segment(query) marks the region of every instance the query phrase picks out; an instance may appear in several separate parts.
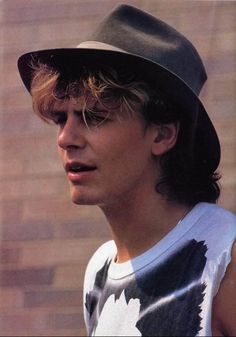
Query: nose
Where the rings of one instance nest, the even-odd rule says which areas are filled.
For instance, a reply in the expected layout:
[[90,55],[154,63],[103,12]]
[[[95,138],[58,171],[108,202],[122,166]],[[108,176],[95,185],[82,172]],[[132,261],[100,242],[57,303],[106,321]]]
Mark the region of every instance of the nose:
[[83,134],[83,130],[82,126],[75,117],[69,115],[64,125],[59,128],[57,137],[57,141],[58,147],[63,149],[65,150],[79,148],[84,148],[86,144],[86,142],[85,138]]

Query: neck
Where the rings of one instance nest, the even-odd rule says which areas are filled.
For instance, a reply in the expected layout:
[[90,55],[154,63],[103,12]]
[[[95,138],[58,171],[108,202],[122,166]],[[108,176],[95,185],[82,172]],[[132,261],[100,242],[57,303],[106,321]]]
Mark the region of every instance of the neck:
[[112,235],[117,247],[117,262],[121,263],[133,258],[141,254],[150,248],[164,237],[169,231],[173,229],[176,225],[187,213],[189,209],[186,205],[170,202],[166,200],[159,194],[154,191],[155,194],[150,195],[146,194],[143,199],[139,196],[130,198],[129,197],[123,198],[112,205],[101,207],[111,227]]

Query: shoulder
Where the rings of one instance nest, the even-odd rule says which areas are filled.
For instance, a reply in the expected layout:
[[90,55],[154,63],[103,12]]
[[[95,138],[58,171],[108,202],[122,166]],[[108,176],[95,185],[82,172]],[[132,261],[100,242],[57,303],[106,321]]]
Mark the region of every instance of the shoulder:
[[194,214],[197,218],[197,224],[199,227],[199,231],[203,231],[206,236],[208,234],[209,238],[214,239],[214,237],[219,239],[215,243],[221,242],[225,241],[225,242],[234,240],[236,237],[236,215],[229,211],[215,204],[201,203],[196,206],[194,210]]
[[213,302],[213,314],[212,325],[213,335],[219,335],[236,336],[236,323],[235,319],[236,311],[236,243],[234,243],[232,250],[232,256],[231,261],[228,266],[224,277],[222,281],[218,292]]
[[88,266],[95,263],[95,264],[102,265],[104,261],[108,259],[112,259],[116,253],[116,248],[115,244],[113,240],[110,240],[101,245],[95,252],[91,258],[88,264]]
[[233,224],[236,225],[236,215],[228,210],[216,204],[201,202],[203,203],[199,203],[196,207],[200,213],[201,213],[206,216],[207,216],[209,221],[213,221],[218,220],[216,221],[225,223],[229,224]]
[[211,223],[217,227],[220,233],[224,234],[224,237],[232,238],[234,241],[236,237],[236,215],[229,211],[217,205],[212,205],[210,221],[211,221]]
[[207,210],[204,216],[203,222],[205,222],[201,229],[202,238],[203,238],[207,246],[207,251],[206,255],[209,265],[208,271],[210,274],[210,278],[214,280],[214,295],[218,292],[220,285],[222,281],[225,276],[226,271],[229,265],[232,260],[233,249],[232,248],[234,244],[236,237],[236,216],[232,213],[225,209],[214,204],[207,204]]
[[116,253],[116,248],[115,244],[113,240],[112,240],[105,243],[98,248],[93,255],[90,260],[88,264],[86,269],[84,282],[87,287],[90,284],[92,286],[94,282],[97,272],[100,270],[109,262],[115,257]]
[[231,251],[233,243],[236,238],[236,216],[231,212],[215,204],[205,203],[198,203],[191,212],[189,219],[190,225],[189,235],[193,235],[197,240],[205,242],[207,246],[208,252],[208,260],[214,260],[218,263],[216,260],[227,257],[226,260],[230,261],[231,257]]

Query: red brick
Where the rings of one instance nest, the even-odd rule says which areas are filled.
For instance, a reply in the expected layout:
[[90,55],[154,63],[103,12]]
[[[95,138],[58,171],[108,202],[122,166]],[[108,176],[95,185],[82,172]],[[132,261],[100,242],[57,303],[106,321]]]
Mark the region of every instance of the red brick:
[[[230,174],[233,174],[235,170],[234,168],[236,164],[235,144],[233,141],[230,145],[230,143],[224,143],[222,149],[222,164],[225,164],[224,168],[230,166],[231,170]],[[226,172],[222,173],[225,175],[226,175]],[[233,178],[229,176],[229,180],[231,178]]]
[[16,332],[16,333],[20,331],[26,331],[30,329],[32,329],[32,320],[31,316],[21,315],[0,315],[0,324],[1,334],[3,333],[12,332],[10,333]]
[[12,112],[10,113],[6,113],[2,114],[0,128],[1,134],[4,134],[16,132],[24,132],[28,129],[30,128],[30,120],[27,113],[25,112],[20,113]]
[[24,306],[27,307],[58,307],[71,306],[69,307],[80,306],[82,303],[82,292],[78,290],[74,291],[75,290],[49,290],[47,291],[27,291],[25,292],[24,301]]
[[235,72],[235,53],[229,53],[223,56],[223,53],[219,53],[218,55],[215,55],[208,58],[205,62],[208,72],[208,76],[215,74],[224,76],[226,74],[230,74],[233,72]]
[[[64,179],[64,171],[61,163],[58,156],[55,157],[57,158],[49,158],[42,160],[42,158],[36,158],[34,161],[28,160],[27,165],[25,165],[25,174],[28,175],[46,175],[51,176],[55,175],[55,174],[63,177]],[[48,162],[45,164],[46,160]]]
[[220,196],[219,202],[220,206],[224,207],[232,212],[236,213],[236,196],[235,192],[236,188],[236,184],[229,186],[226,188],[222,189],[221,198]]
[[101,245],[105,241],[101,238],[80,238],[82,239],[59,240],[31,242],[26,242],[22,245],[21,250],[21,259],[20,264],[22,268],[27,268],[35,266],[39,267],[42,266],[56,266],[69,263],[77,263],[79,260],[81,264],[87,263],[92,254],[97,247]]
[[81,288],[83,283],[84,277],[84,266],[81,266],[81,262],[79,260],[78,263],[72,263],[64,265],[57,266],[55,269],[54,281],[54,285],[55,287],[59,287],[76,288]]
[[[4,136],[0,135],[0,139],[2,150],[0,153],[1,157],[1,160],[15,159],[20,158],[27,161],[30,159],[32,161],[39,158],[43,159],[46,162],[50,160],[58,159],[57,148],[54,134],[56,130],[52,127],[48,128],[45,124],[44,134],[36,137],[33,129],[32,134],[21,134],[17,137],[10,135]],[[42,124],[39,125],[43,125],[41,121],[38,121]],[[46,133],[50,130],[49,134]]]
[[1,201],[1,217],[2,227],[5,226],[11,226],[11,225],[21,221],[22,217],[23,205],[22,207],[23,203],[21,200],[11,200],[7,201]]
[[19,89],[14,91],[14,95],[12,92],[6,92],[6,91],[2,93],[2,109],[4,109],[3,111],[10,106],[14,106],[15,104],[16,101],[17,103],[17,108],[20,109],[18,108],[25,109],[23,108],[27,109],[29,103],[28,103],[29,101],[22,100],[21,97],[21,90]]
[[[1,160],[0,163],[0,170],[1,178],[12,178],[22,176],[22,175],[24,171],[24,165],[22,160],[17,158],[13,159],[13,158],[9,160]],[[7,131],[10,132],[12,131]]]
[[28,224],[13,224],[5,226],[3,226],[2,233],[2,239],[5,240],[15,241],[22,240],[36,240],[51,239],[53,236],[53,229],[51,225],[45,224],[35,223],[32,223]]
[[55,227],[55,237],[60,238],[84,238],[95,237],[99,238],[108,239],[110,238],[110,233],[108,229],[108,225],[104,219],[97,218],[93,218],[92,216],[86,219],[80,219],[77,221],[73,223],[67,223],[67,222],[60,224],[59,225]]
[[[227,118],[232,117],[232,111],[234,111],[236,104],[235,100],[233,99],[227,101],[223,99],[223,100],[217,102],[217,106],[214,101],[212,101],[205,99],[206,104],[205,105],[207,109],[207,111],[209,111],[211,116],[215,116],[215,123],[216,125],[220,125],[220,124],[224,118]],[[235,139],[235,137],[232,138]]]
[[[235,95],[236,81],[236,79],[232,77],[232,73],[231,72],[229,77],[229,74],[227,77],[225,74],[224,78],[220,77],[219,76],[215,77],[215,81],[209,81],[208,86],[207,97],[208,101],[213,100],[216,98],[220,101],[225,100],[233,100]],[[236,67],[236,62],[235,65]]]
[[[17,263],[19,260],[19,255],[20,249],[14,248],[13,249],[9,248],[1,248],[0,246],[0,263],[2,264],[13,263]],[[1,270],[0,272],[1,274]]]
[[38,118],[34,113],[31,107],[31,100],[29,100],[30,104],[29,109],[23,109],[16,107],[12,111],[9,107],[3,110],[5,111],[1,114],[1,124],[0,126],[1,136],[10,136],[15,139],[15,137],[20,137],[23,133],[25,137],[28,133],[31,138],[33,134],[36,139],[36,135],[44,134],[47,129],[51,131],[53,128],[49,126]]
[[[23,294],[22,290],[11,288],[12,289],[0,288],[0,309],[2,312],[5,308],[5,310],[8,308],[12,310],[12,309],[19,308],[23,307]],[[1,324],[0,326],[0,334],[1,332]]]
[[69,188],[66,182],[65,177],[62,177],[62,181],[64,185],[65,189],[64,193],[59,194],[52,196],[48,196],[29,198],[25,199],[24,203],[22,219],[23,222],[32,223],[53,223],[55,226],[55,230],[56,236],[60,237],[60,224],[67,223],[85,222],[89,219],[93,220],[102,224],[106,222],[102,213],[96,207],[75,205],[71,201],[69,193]]
[[56,329],[54,330],[69,329],[78,329],[84,326],[84,321],[81,312],[78,312],[74,313],[60,313],[52,315],[49,316],[49,327]]
[[3,287],[28,286],[26,285],[48,285],[52,284],[54,272],[52,268],[42,269],[35,269],[31,268],[33,269],[12,270],[2,269],[0,271],[0,286]]
[[[104,13],[104,9],[111,8],[120,1],[114,0],[99,0],[99,3],[95,2],[86,1],[80,0],[79,5],[77,0],[70,0],[70,7],[67,3],[50,0],[52,1],[45,3],[43,7],[40,2],[33,5],[27,1],[21,0],[20,5],[18,3],[14,3],[14,5],[5,6],[4,11],[4,23],[9,24],[24,22],[39,22],[51,20],[56,19],[62,19],[66,17],[68,19],[79,18],[83,19],[85,15],[89,16],[93,15],[96,16]],[[130,3],[139,3],[142,1],[134,1],[130,0]]]
[[46,196],[54,196],[64,192],[67,185],[66,181],[60,177],[54,176],[52,177],[41,177],[37,178],[31,177],[33,178],[26,177],[23,179],[12,179],[0,181],[0,190],[3,191],[2,199],[5,200],[17,199],[32,198],[33,195],[35,199],[38,195],[39,197]]
[[46,323],[46,319],[45,315],[34,315],[30,314],[26,313],[28,314],[16,314],[10,315],[6,314],[4,315],[0,315],[0,326],[1,332],[0,332],[2,336],[20,336],[24,335],[28,336],[37,335],[37,331],[38,332],[43,329]]

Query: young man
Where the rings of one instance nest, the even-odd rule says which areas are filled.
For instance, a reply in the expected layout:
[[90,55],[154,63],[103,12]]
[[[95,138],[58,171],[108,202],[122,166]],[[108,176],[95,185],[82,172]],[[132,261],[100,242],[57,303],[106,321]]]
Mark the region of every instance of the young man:
[[85,319],[89,335],[112,336],[183,336],[236,335],[236,326],[234,317],[236,292],[235,250],[233,246],[236,230],[236,216],[215,205],[220,193],[218,185],[219,176],[216,172],[220,159],[220,147],[216,132],[198,96],[207,77],[201,60],[195,48],[186,38],[171,27],[148,14],[128,5],[121,5],[116,8],[104,19],[90,39],[80,44],[77,48],[36,51],[21,56],[18,65],[23,82],[32,95],[34,110],[42,119],[58,124],[58,149],[69,181],[72,201],[77,204],[97,205],[102,209],[110,224],[113,240],[100,247],[90,261],[86,272],[84,288]]

